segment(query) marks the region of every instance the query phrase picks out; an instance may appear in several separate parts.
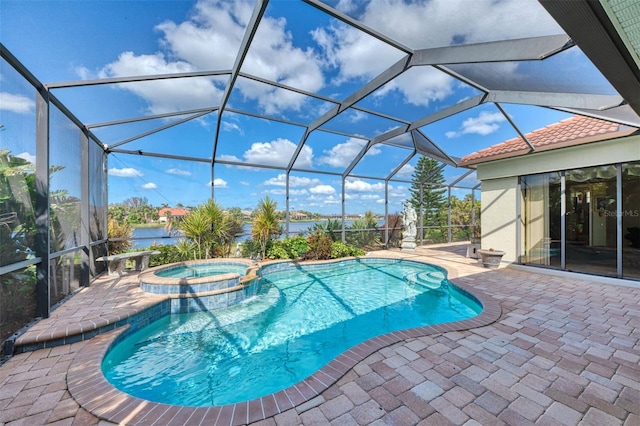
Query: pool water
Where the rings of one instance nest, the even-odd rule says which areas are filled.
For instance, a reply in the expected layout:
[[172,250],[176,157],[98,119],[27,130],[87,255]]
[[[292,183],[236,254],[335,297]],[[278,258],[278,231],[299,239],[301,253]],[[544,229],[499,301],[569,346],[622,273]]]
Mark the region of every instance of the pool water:
[[155,272],[155,275],[165,278],[193,278],[219,275],[229,273],[237,273],[241,275],[245,275],[247,269],[247,265],[239,263],[204,263],[189,265],[182,265],[165,269]]
[[349,261],[327,267],[301,267],[265,274],[259,295],[238,305],[218,311],[166,316],[124,339],[108,353],[103,362],[103,373],[117,389],[147,400],[178,405],[206,406],[227,404],[249,400],[284,389],[308,377],[341,353],[363,341],[384,333],[414,327],[461,320],[476,316],[481,310],[480,305],[446,283],[438,289],[419,284],[420,280],[405,280],[406,275],[428,272],[429,268],[441,274],[439,268],[413,262],[372,263]]

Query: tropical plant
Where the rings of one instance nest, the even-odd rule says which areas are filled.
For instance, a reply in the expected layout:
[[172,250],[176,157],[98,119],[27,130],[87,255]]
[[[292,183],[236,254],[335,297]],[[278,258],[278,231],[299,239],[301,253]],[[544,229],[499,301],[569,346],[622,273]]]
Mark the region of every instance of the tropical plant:
[[366,253],[363,249],[357,248],[339,241],[334,241],[331,246],[331,258],[335,259],[337,258],[353,256],[362,256]]
[[[460,241],[469,240],[472,238],[479,238],[480,225],[480,203],[476,200],[472,207],[472,199],[470,194],[467,194],[464,198],[460,199],[455,196],[451,196],[450,202],[451,206],[451,220],[453,239],[455,241]],[[475,209],[476,227],[472,225],[471,215],[472,217],[472,209]]]
[[148,249],[158,251],[161,253],[150,257],[149,262],[150,267],[168,264],[182,261],[188,259],[189,255],[188,251],[185,257],[185,253],[181,252],[178,245],[158,245],[154,244]]
[[[131,244],[132,231],[131,227],[127,222],[122,223],[117,221],[116,219],[109,215],[107,226],[109,243],[108,241],[108,254],[115,254],[123,252],[131,248],[132,242]],[[112,239],[119,239],[121,238],[124,240],[114,241]]]
[[254,213],[252,224],[252,237],[260,246],[260,254],[262,259],[266,257],[267,243],[272,239],[280,235],[282,231],[279,223],[276,209],[277,203],[269,198],[267,195],[265,198],[260,201]]
[[226,230],[226,235],[223,237],[224,251],[230,257],[234,240],[244,232],[242,212],[240,208],[232,208],[226,211],[224,218],[224,227]]
[[183,218],[174,224],[194,246],[195,258],[200,259],[204,257],[217,256],[221,256],[229,252],[232,243],[235,237],[236,227],[235,218],[230,218],[228,214],[223,210],[211,199],[205,202],[193,209]]
[[[240,244],[240,248],[242,257],[252,259],[259,255],[260,246],[257,242],[251,239],[247,239]],[[268,244],[267,252],[270,248]]]
[[33,208],[35,204],[35,166],[25,159],[11,155],[11,151],[2,149],[0,153],[0,224],[3,233],[0,239],[0,266],[18,262],[27,258],[29,254],[29,249],[35,246],[35,216]]
[[338,241],[341,239],[342,227],[342,223],[338,220],[327,219],[327,223],[317,223],[308,228],[306,232],[310,235],[320,231],[330,237],[334,241]]
[[332,255],[332,246],[333,242],[330,237],[326,235],[321,232],[317,232],[311,235],[307,238],[308,244],[308,250],[305,256],[306,259],[313,260],[317,260],[330,259]]
[[309,248],[307,239],[302,236],[295,236],[281,240],[274,240],[271,245],[267,250],[267,257],[270,259],[297,259],[304,256]]
[[372,211],[366,211],[364,216],[354,221],[347,233],[346,238],[347,243],[360,248],[378,246],[380,243],[380,234],[378,228],[377,221]]

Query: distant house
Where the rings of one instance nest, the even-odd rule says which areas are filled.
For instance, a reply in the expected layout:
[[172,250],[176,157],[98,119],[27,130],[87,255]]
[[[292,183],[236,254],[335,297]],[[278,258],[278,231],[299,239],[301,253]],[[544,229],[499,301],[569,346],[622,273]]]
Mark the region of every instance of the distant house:
[[297,211],[293,211],[291,212],[290,213],[290,218],[293,220],[306,220],[308,216],[307,215],[307,214]]
[[159,213],[159,222],[167,222],[169,218],[174,217],[182,217],[186,216],[189,212],[188,210],[180,208],[161,208],[158,213]]

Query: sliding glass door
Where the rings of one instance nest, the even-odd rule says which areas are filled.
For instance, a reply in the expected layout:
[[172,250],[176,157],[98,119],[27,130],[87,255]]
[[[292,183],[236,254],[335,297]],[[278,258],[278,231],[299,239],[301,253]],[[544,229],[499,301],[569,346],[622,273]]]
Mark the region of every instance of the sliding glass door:
[[[610,165],[524,176],[520,178],[522,202],[520,211],[523,221],[520,263],[607,276],[640,279],[640,161],[617,165]],[[561,254],[564,246],[564,260]]]
[[521,258],[521,263],[555,267],[561,267],[561,177],[559,172],[554,172],[522,177],[521,181],[523,201],[524,239],[524,252]]
[[592,274],[617,276],[617,216],[616,183],[617,169],[615,165],[608,165],[567,171],[565,175],[566,183],[566,203],[567,207],[565,232],[566,244],[566,269],[572,271],[594,273]]

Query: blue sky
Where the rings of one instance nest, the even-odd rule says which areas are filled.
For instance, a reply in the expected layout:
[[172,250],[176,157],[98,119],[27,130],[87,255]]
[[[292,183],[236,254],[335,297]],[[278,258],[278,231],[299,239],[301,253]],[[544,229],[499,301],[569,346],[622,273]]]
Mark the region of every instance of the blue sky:
[[[209,163],[115,153],[109,156],[109,200],[116,203],[132,196],[147,197],[152,204],[196,205],[210,196],[213,184],[217,201],[225,207],[253,208],[265,194],[275,199],[282,210],[285,206],[285,171],[271,168],[287,166],[307,126],[325,113],[364,84],[403,57],[402,52],[303,3],[290,0],[271,1],[240,72],[322,96],[322,100],[239,76],[227,107],[270,118],[262,118],[227,111],[220,117],[213,112],[118,146],[125,150],[211,159],[216,128],[221,128],[214,157],[221,162],[212,169]],[[26,1],[0,0],[0,41],[43,83],[171,73],[231,69],[253,8],[253,1]],[[381,115],[350,108],[310,135],[295,162],[295,167],[320,173],[292,172],[289,180],[290,208],[330,213],[341,212],[341,175],[368,140],[403,124],[388,115],[411,122],[479,94],[478,90],[433,67],[413,67],[355,104]],[[563,33],[535,0],[470,1],[424,1],[378,0],[370,2],[326,2],[376,31],[414,49]],[[52,92],[86,125],[220,105],[228,75],[58,89]],[[459,65],[455,71],[474,76],[489,90],[501,87],[541,90],[549,87],[566,92],[612,93],[610,87],[576,47],[543,62],[519,62]],[[518,135],[494,104],[485,104],[420,129],[451,156],[461,157]],[[346,212],[359,213],[369,210],[384,214],[384,178],[412,153],[406,146],[374,145],[346,179]],[[0,123],[27,123],[35,115],[32,91],[3,64],[0,77]],[[95,135],[107,145],[114,145],[185,117],[181,116],[92,128]],[[569,114],[533,106],[501,105],[524,133],[566,118]],[[3,147],[26,158],[33,157],[35,145],[20,139],[33,137],[7,124],[0,136]],[[388,211],[397,212],[408,195],[408,182],[390,181]],[[448,166],[444,174],[450,183],[467,170]],[[410,179],[417,155],[394,177]],[[65,170],[57,180],[73,179],[72,170]],[[477,182],[472,175],[461,184],[473,187]],[[469,191],[459,190],[454,194],[462,196]],[[245,164],[266,166],[262,170]]]

